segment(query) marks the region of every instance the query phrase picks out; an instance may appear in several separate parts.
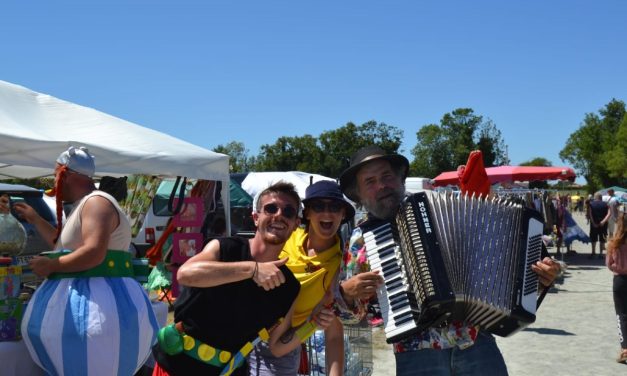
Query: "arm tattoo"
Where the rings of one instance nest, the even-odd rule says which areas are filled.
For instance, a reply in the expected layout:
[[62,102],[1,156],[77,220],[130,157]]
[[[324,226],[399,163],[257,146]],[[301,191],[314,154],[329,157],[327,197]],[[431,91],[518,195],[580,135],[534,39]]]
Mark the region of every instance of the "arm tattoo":
[[289,343],[292,339],[296,331],[296,329],[292,327],[290,327],[279,339],[281,343],[285,344]]

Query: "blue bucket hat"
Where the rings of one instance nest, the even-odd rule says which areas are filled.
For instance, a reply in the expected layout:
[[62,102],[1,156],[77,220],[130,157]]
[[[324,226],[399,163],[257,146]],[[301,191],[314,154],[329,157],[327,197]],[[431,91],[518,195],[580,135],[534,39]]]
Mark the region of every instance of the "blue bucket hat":
[[309,201],[316,199],[327,199],[339,201],[343,203],[345,207],[345,217],[344,221],[349,221],[355,216],[355,209],[349,201],[345,199],[340,187],[337,183],[329,180],[322,180],[310,185],[306,188],[305,197],[302,201],[304,206],[307,207]]

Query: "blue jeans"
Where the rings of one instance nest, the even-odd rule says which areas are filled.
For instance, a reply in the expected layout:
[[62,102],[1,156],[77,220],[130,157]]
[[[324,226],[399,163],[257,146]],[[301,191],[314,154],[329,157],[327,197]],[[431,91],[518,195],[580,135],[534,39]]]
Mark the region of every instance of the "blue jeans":
[[396,362],[396,376],[404,376],[428,375],[433,376],[482,376],[488,374],[495,376],[508,375],[504,360],[495,340],[491,334],[480,331],[474,344],[468,348],[463,350],[456,347],[443,350],[425,349],[400,353],[395,354]]

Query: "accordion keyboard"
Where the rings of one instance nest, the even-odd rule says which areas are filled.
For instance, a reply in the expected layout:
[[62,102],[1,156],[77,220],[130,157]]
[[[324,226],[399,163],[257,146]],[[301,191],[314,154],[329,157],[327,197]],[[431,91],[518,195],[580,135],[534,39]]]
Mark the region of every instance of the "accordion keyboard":
[[509,336],[535,321],[538,279],[530,266],[539,260],[541,249],[542,219],[538,213],[509,201],[425,192],[406,197],[392,221],[387,222],[375,219],[361,224],[370,270],[379,271],[385,283],[376,291],[384,320],[384,327],[387,343],[393,343],[430,328],[445,325],[452,320],[465,321],[499,336]]
[[377,292],[379,304],[385,325],[384,329],[388,342],[394,342],[398,336],[405,335],[409,332],[415,331],[417,327],[414,318],[416,310],[416,305],[407,288],[407,280],[398,250],[393,237],[392,228],[388,222],[378,227],[364,233],[364,240],[371,271],[379,271],[385,283]]

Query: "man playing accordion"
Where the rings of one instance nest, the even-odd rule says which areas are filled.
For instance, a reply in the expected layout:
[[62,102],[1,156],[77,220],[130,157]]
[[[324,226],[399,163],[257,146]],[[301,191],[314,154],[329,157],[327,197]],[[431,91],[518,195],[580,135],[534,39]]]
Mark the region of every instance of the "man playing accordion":
[[[453,374],[482,375],[488,372],[494,375],[507,375],[507,367],[492,335],[466,322],[453,320],[445,325],[436,327],[431,327],[420,333],[414,334],[393,344],[396,361],[396,375],[449,375]],[[343,172],[340,178],[340,185],[345,195],[368,210],[368,219],[392,221],[405,195],[404,181],[407,176],[409,164],[406,158],[397,154],[387,154],[379,146],[369,146],[359,150],[352,156],[350,167]],[[348,267],[342,287],[344,295],[353,296],[356,300],[374,296],[378,287],[383,283],[383,279],[372,272],[365,273],[362,279]],[[540,284],[550,286],[559,273],[559,264],[546,257],[530,267],[538,276]],[[351,239],[350,249],[354,251],[362,247],[354,244],[363,244],[362,231],[358,226]],[[357,269],[364,269],[359,264],[360,257],[353,255],[357,262],[348,261]]]

